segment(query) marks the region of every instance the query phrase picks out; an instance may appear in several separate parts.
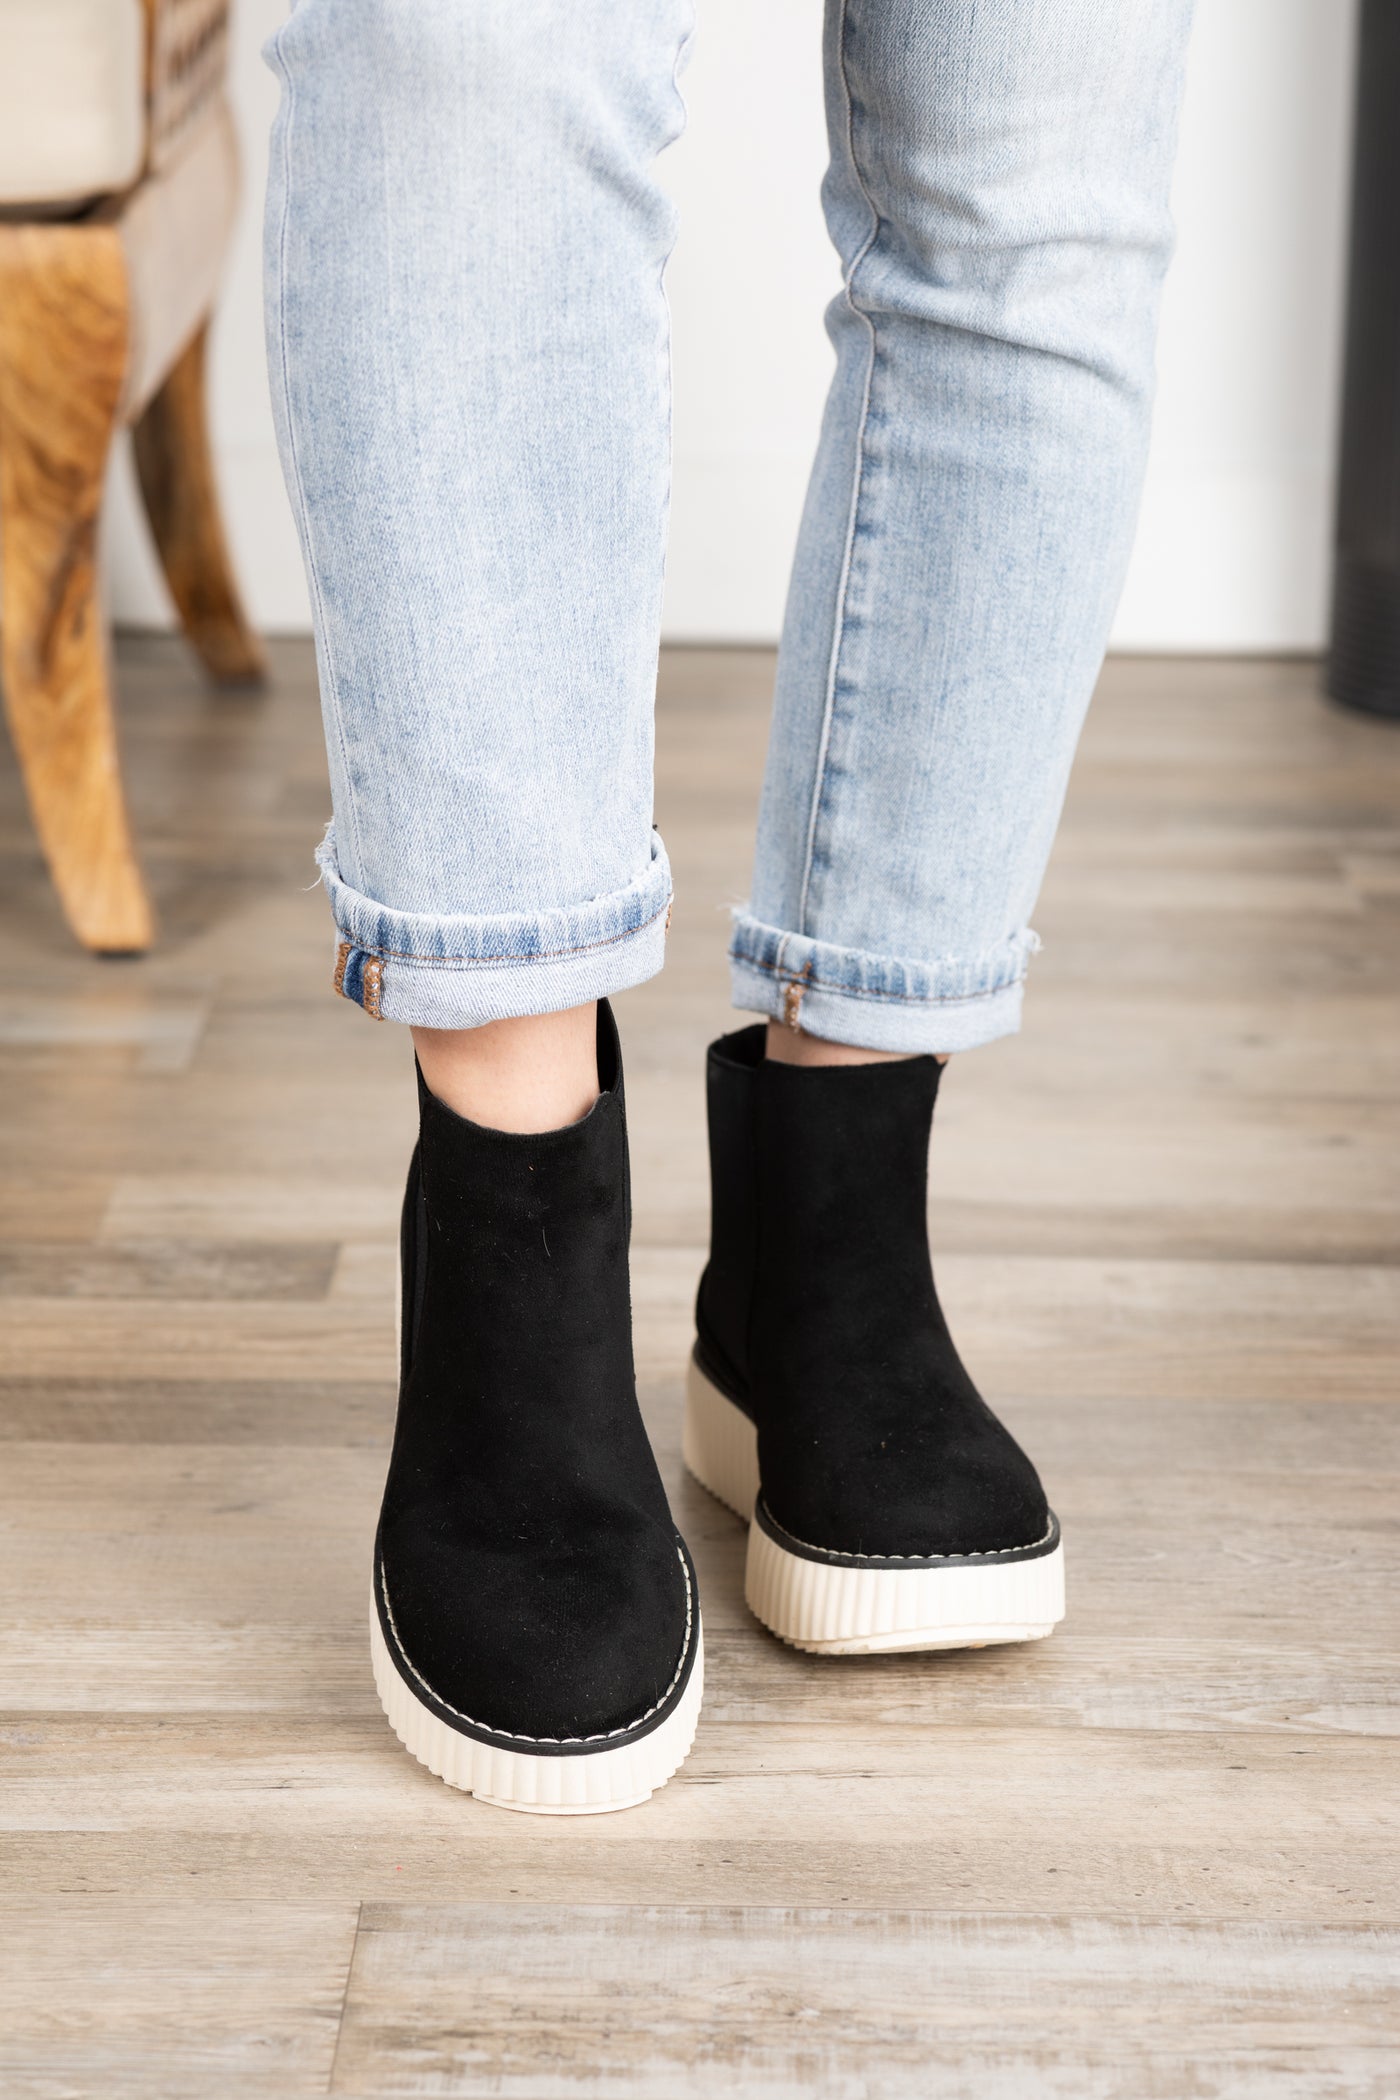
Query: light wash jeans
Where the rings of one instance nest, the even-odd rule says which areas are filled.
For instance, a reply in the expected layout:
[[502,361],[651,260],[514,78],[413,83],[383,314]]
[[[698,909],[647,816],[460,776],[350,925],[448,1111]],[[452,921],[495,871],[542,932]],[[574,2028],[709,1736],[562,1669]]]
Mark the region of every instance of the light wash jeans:
[[[266,244],[269,353],[280,441],[313,597],[335,816],[319,857],[339,933],[336,988],[383,1017],[443,1027],[558,1009],[634,985],[660,969],[672,884],[651,819],[654,691],[669,474],[668,316],[661,283],[675,222],[653,164],[684,121],[677,76],[691,30],[691,0],[300,0],[267,49],[285,90],[273,142]],[[845,282],[826,319],[838,355],[787,603],[751,899],[734,918],[734,1003],[853,1045],[905,1051],[958,1051],[1017,1027],[1033,909],[1131,544],[1146,446],[1158,291],[1171,244],[1167,195],[1190,0],[827,0],[825,56],[831,161],[823,201]],[[762,357],[762,312],[731,315]]]

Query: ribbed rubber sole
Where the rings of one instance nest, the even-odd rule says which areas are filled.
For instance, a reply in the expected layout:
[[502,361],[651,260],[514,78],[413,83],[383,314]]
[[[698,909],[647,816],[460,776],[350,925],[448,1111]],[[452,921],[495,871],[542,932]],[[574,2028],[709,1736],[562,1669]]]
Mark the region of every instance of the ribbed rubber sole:
[[756,1429],[744,1412],[718,1390],[692,1356],[687,1373],[682,1452],[688,1469],[700,1483],[750,1524],[745,1587],[748,1606],[765,1626],[793,1647],[831,1655],[947,1649],[1027,1641],[1046,1637],[1064,1615],[1064,1562],[1057,1531],[1051,1534],[1044,1551],[1008,1558],[956,1557],[901,1566],[861,1559],[831,1560],[796,1541],[785,1547],[771,1522],[755,1520],[760,1489]]
[[507,1748],[469,1736],[446,1722],[414,1694],[389,1653],[379,1616],[371,1597],[371,1652],[376,1687],[391,1728],[411,1755],[449,1785],[491,1805],[536,1814],[571,1815],[603,1813],[640,1805],[673,1776],[692,1747],[703,1693],[703,1634],[697,1616],[695,1660],[674,1711],[647,1734],[596,1750],[541,1755]]

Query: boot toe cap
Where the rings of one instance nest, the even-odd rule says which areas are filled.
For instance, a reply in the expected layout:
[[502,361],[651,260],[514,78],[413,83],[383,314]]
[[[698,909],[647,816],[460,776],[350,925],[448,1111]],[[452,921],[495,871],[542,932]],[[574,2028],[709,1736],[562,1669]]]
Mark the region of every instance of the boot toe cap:
[[954,1434],[932,1421],[898,1433],[792,1438],[760,1450],[764,1497],[772,1516],[796,1538],[823,1551],[862,1556],[923,1558],[1001,1553],[1041,1543],[1052,1522],[1045,1494],[1032,1462],[988,1410],[985,1422],[960,1423]]
[[376,1559],[378,1601],[390,1651],[414,1684],[459,1724],[519,1743],[577,1742],[622,1734],[647,1720],[677,1688],[695,1641],[699,1611],[688,1557],[677,1535],[645,1520],[614,1524],[606,1538],[499,1537],[469,1541],[413,1520],[395,1524],[385,1518]]

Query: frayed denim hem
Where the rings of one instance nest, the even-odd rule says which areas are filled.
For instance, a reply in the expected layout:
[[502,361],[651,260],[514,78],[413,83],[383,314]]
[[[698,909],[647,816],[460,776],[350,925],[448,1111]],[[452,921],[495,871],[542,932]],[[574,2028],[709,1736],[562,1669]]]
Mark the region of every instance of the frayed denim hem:
[[928,963],[869,954],[770,928],[739,910],[730,947],[732,1003],[737,1009],[757,1012],[821,1038],[863,1048],[912,1053],[948,1053],[969,1049],[1018,1031],[1028,959],[1041,943],[1028,927],[990,953],[964,962],[952,957]]
[[653,834],[651,863],[643,875],[625,888],[575,907],[489,916],[416,914],[383,907],[343,883],[336,866],[332,831],[316,853],[338,930],[332,988],[374,1017],[427,1027],[469,1028],[497,1020],[558,1011],[626,990],[661,970],[672,893],[669,863],[659,836]]

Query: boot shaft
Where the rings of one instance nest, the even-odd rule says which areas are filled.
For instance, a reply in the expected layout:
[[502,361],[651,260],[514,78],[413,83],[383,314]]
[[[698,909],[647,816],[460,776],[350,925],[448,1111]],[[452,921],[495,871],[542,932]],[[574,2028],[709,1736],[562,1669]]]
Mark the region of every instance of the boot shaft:
[[864,1325],[879,1327],[881,1299],[906,1323],[914,1307],[921,1318],[937,1316],[926,1224],[928,1144],[941,1067],[933,1057],[839,1067],[796,1067],[765,1060],[763,1024],[720,1038],[708,1052],[707,1084],[711,1177],[711,1249],[696,1308],[701,1353],[723,1390],[744,1401],[755,1354],[768,1348],[754,1324],[755,1293],[765,1309],[760,1328],[786,1330],[786,1347],[856,1310]]
[[512,1444],[539,1434],[609,1449],[618,1425],[635,1410],[628,1261],[630,1205],[627,1135],[618,1040],[610,1009],[600,1001],[598,1043],[600,1093],[590,1112],[576,1124],[543,1133],[507,1133],[476,1125],[439,1102],[419,1077],[421,1125],[405,1197],[401,1232],[402,1302],[400,1453],[434,1451],[447,1463],[463,1444],[498,1446],[502,1464]]

